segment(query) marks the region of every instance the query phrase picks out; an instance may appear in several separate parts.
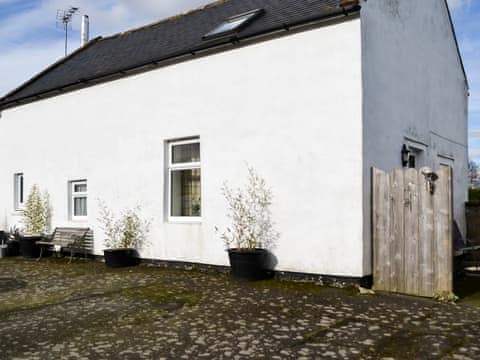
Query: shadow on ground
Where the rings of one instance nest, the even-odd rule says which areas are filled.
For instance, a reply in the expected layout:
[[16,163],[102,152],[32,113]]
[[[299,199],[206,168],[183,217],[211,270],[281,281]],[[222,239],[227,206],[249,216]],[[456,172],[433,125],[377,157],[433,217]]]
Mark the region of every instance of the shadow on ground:
[[459,298],[459,304],[466,304],[478,307],[480,307],[480,276],[463,275],[456,279],[455,278],[454,287],[454,292]]

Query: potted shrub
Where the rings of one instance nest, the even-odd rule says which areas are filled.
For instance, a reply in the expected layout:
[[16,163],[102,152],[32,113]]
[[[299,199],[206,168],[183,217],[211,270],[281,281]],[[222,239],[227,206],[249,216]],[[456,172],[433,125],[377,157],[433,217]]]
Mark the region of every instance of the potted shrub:
[[138,249],[142,248],[146,241],[147,235],[149,231],[150,222],[141,218],[139,214],[140,210],[138,206],[134,208],[123,211],[118,219],[112,211],[102,202],[100,202],[100,218],[98,219],[102,226],[106,238],[105,243],[107,249],[104,249],[104,256],[106,265],[113,268],[134,266],[139,264]]
[[258,280],[266,278],[269,274],[268,255],[279,235],[274,229],[270,208],[273,196],[264,179],[260,177],[253,168],[248,167],[248,181],[245,189],[232,190],[225,182],[222,188],[222,192],[228,204],[228,212],[227,216],[231,221],[231,226],[227,227],[220,235],[227,247],[232,274],[235,278],[243,280]]
[[43,196],[41,195],[39,187],[35,183],[32,188],[27,199],[23,213],[23,223],[25,227],[25,234],[20,235],[20,252],[23,257],[31,258],[39,256],[39,248],[35,242],[42,240],[43,236],[50,230],[50,226],[52,210],[50,205],[48,192],[45,192]]

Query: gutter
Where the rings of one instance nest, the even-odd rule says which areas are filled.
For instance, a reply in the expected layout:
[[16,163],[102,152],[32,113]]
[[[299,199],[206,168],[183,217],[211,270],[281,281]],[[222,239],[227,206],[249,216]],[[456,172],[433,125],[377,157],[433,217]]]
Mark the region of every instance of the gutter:
[[[295,30],[299,30],[306,27],[333,21],[339,19],[356,16],[360,13],[361,7],[358,0],[344,0],[339,4],[340,9],[321,16],[313,16],[304,20],[271,28],[267,30],[252,34],[247,37],[241,38],[234,36],[226,39],[210,41],[210,46],[208,41],[205,41],[205,46],[199,46],[162,58],[132,66],[124,69],[115,71],[87,79],[83,79],[60,87],[48,90],[18,99],[2,103],[0,98],[0,111],[4,109],[17,106],[62,93],[107,81],[111,78],[117,79],[129,75],[129,73],[140,72],[149,68],[156,68],[161,66],[166,62],[176,62],[185,58],[195,57],[199,53],[213,52],[219,50],[242,43],[246,43],[261,39],[270,36],[274,34],[285,33]],[[84,50],[87,46],[79,49],[68,56],[55,63],[28,81],[4,96],[3,99],[13,95],[37,79],[50,70],[64,62],[78,52]],[[99,37],[89,42],[88,47],[103,39]]]

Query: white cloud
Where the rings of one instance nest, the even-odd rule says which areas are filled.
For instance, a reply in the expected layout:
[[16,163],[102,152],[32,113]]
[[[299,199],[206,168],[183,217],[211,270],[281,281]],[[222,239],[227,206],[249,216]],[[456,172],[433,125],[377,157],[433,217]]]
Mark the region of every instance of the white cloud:
[[476,162],[476,163],[480,163],[480,148],[471,148],[473,147],[469,148],[469,158]]
[[472,142],[479,142],[480,140],[480,129],[470,129],[469,134],[469,141]]
[[471,4],[472,0],[448,0],[449,5],[452,10],[456,10],[463,7],[469,7]]
[[64,45],[63,41],[54,41],[54,42],[31,44],[24,44],[24,46],[13,49],[5,55],[0,55],[0,67],[2,75],[2,87],[5,93],[12,90],[61,57],[62,51]]

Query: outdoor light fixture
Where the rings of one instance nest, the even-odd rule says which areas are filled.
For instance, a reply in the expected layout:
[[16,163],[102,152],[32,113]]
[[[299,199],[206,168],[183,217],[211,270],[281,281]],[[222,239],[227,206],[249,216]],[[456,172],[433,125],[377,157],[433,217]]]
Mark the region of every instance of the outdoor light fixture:
[[405,144],[404,144],[401,151],[401,157],[402,165],[403,167],[407,167],[409,163],[409,160],[410,152]]
[[432,195],[434,194],[435,190],[435,180],[436,182],[439,178],[439,177],[436,173],[431,170],[424,170],[422,174],[424,175],[426,182],[427,191]]

